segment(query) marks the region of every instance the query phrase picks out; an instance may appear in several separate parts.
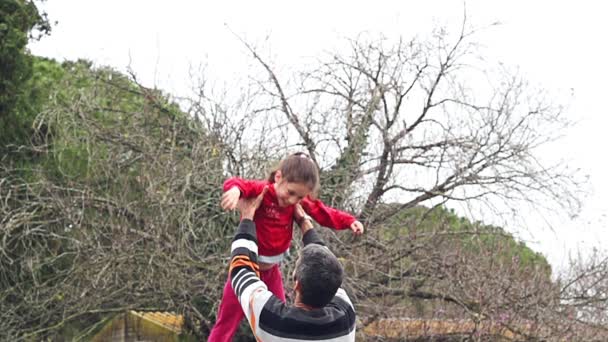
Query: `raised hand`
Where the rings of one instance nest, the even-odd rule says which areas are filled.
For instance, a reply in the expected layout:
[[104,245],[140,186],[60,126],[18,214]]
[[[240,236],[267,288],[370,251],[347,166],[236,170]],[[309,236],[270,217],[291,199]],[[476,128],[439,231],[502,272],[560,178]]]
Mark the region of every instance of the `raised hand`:
[[221,207],[225,210],[234,210],[237,206],[240,196],[240,190],[236,187],[234,187],[224,193],[221,198]]
[[244,198],[237,201],[237,207],[241,215],[241,219],[253,219],[255,212],[261,204],[264,196],[268,190],[267,185],[258,196],[254,198],[250,198],[246,199]]
[[351,224],[350,228],[353,232],[354,235],[359,235],[363,234],[364,230],[364,228],[363,224],[359,221],[356,221]]

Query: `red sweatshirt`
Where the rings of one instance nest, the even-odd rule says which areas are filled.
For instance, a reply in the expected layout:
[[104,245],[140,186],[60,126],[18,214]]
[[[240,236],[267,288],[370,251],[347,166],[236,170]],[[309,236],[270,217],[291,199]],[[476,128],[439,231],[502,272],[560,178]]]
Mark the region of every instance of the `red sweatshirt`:
[[[266,185],[268,189],[261,204],[254,216],[258,241],[258,255],[263,256],[274,256],[284,253],[289,248],[292,238],[295,205],[280,207],[278,203],[274,183],[264,180],[247,180],[236,177],[232,177],[225,181],[223,187],[224,193],[234,187],[239,189],[243,198],[250,198],[258,196]],[[352,215],[327,206],[319,200],[314,200],[307,196],[300,203],[305,211],[320,225],[339,230],[348,229],[356,219]]]

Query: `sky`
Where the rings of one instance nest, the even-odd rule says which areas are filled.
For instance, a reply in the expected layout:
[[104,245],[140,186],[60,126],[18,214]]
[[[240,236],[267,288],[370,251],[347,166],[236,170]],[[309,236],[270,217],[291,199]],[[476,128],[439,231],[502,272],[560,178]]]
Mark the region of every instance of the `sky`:
[[57,21],[50,36],[29,45],[32,53],[61,60],[89,59],[99,66],[111,66],[122,71],[132,69],[143,84],[157,87],[179,96],[187,96],[192,85],[190,72],[204,66],[207,74],[213,79],[229,81],[241,77],[255,63],[233,33],[262,48],[273,63],[285,69],[336,48],[346,38],[352,38],[361,33],[382,34],[388,37],[427,36],[437,25],[458,30],[466,7],[468,22],[477,27],[485,27],[496,22],[501,24],[482,31],[477,38],[486,57],[517,69],[533,84],[540,85],[556,97],[555,101],[566,105],[566,115],[578,123],[566,132],[564,138],[543,151],[543,157],[550,161],[563,160],[589,177],[588,195],[584,196],[582,212],[574,219],[530,218],[527,227],[507,227],[536,250],[544,254],[556,269],[564,268],[569,256],[579,250],[586,256],[594,247],[605,250],[608,242],[608,159],[602,150],[608,146],[608,117],[602,100],[606,93],[608,46],[605,42],[608,24],[605,18],[608,2],[586,0],[567,1],[553,0],[490,0],[456,1],[452,0],[398,1],[238,1],[48,0],[41,6],[53,21]]

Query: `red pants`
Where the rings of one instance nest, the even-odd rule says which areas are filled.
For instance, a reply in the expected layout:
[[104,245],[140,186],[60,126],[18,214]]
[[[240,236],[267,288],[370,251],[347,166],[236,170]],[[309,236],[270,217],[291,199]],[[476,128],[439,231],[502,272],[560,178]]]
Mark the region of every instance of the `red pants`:
[[[208,338],[208,342],[230,342],[244,316],[241,306],[232,288],[230,280],[230,275],[224,287],[223,295],[218,312],[215,324]],[[277,263],[273,267],[265,271],[260,271],[261,280],[265,283],[270,291],[285,303],[285,296],[280,268]]]

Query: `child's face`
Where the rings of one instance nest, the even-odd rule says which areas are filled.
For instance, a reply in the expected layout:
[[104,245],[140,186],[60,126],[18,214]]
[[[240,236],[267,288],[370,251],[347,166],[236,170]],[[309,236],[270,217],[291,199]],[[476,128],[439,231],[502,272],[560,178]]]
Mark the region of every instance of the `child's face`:
[[310,194],[311,190],[307,184],[298,183],[292,182],[288,182],[279,176],[275,178],[275,189],[277,196],[278,202],[280,207],[285,207],[299,203],[303,198]]

